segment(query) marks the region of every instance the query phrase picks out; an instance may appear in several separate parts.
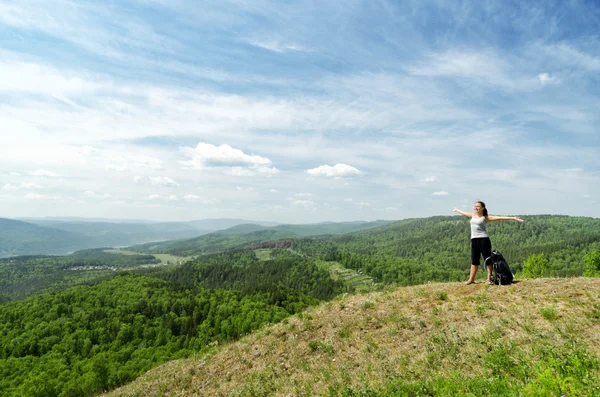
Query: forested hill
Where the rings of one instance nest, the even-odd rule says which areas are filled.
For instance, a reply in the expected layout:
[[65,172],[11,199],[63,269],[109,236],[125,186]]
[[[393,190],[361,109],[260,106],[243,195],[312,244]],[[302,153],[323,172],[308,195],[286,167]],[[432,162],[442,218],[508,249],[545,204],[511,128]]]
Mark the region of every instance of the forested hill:
[[35,253],[44,252],[48,254],[62,254],[89,246],[89,241],[86,237],[70,232],[49,227],[45,227],[25,222],[10,219],[0,218],[0,258],[16,255],[37,254]]
[[0,396],[78,396],[89,395],[124,384],[160,363],[194,354],[215,343],[236,339],[267,323],[274,323],[311,305],[333,298],[346,290],[343,282],[332,279],[328,271],[311,260],[285,250],[279,250],[260,260],[253,251],[237,251],[207,256],[184,265],[140,270],[136,273],[120,273],[106,280],[53,293],[42,294],[19,301],[0,303]]
[[211,254],[220,252],[235,248],[239,248],[253,242],[274,240],[291,238],[298,236],[290,232],[278,231],[269,229],[267,230],[259,230],[241,234],[233,234],[221,231],[212,233],[191,239],[175,241],[142,244],[130,247],[127,249],[136,252],[154,254],[164,253],[181,256],[190,256]]
[[204,255],[223,251],[234,248],[242,248],[251,243],[273,240],[295,238],[306,236],[325,235],[335,235],[344,234],[361,230],[367,230],[391,223],[393,221],[379,220],[371,222],[328,222],[316,224],[285,224],[271,227],[257,224],[247,224],[237,225],[227,229],[208,234],[192,239],[143,244],[138,245],[128,248],[134,251],[145,253],[166,253],[183,256]]
[[[415,284],[432,280],[442,281],[461,280],[470,263],[470,227],[468,218],[461,216],[438,216],[428,218],[408,219],[378,228],[340,236],[314,237],[294,240],[294,249],[307,255],[320,257],[326,260],[338,261],[350,269],[360,269],[381,281]],[[594,218],[546,215],[523,216],[526,222],[505,221],[492,222],[487,225],[494,249],[498,250],[506,257],[514,272],[521,270],[523,263],[533,255],[537,255],[547,262],[545,276],[582,275],[584,266],[583,259],[588,252],[600,248],[600,219]]]

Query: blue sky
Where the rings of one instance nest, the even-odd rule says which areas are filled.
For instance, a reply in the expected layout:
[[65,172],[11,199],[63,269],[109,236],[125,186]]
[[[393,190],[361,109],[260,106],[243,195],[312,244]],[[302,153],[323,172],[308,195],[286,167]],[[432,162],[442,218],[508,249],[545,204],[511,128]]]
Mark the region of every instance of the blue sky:
[[450,214],[454,207],[470,209],[475,200],[484,200],[493,214],[561,214],[600,217],[600,4],[595,1],[323,1],[313,2],[141,0],[96,2],[70,1],[0,0],[0,217],[74,216],[178,221],[220,217],[295,223],[406,218]]

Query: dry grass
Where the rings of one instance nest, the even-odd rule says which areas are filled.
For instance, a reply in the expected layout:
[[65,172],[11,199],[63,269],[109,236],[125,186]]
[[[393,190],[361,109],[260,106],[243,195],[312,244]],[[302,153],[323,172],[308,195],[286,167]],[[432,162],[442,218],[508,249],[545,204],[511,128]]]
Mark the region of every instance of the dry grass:
[[600,279],[575,278],[525,280],[510,286],[467,285],[456,283],[434,284],[385,290],[362,295],[344,296],[290,318],[282,323],[266,327],[236,342],[212,348],[202,355],[168,363],[152,370],[132,383],[107,394],[113,396],[272,396],[328,395],[335,386],[343,385],[353,388],[378,387],[395,378],[418,380],[457,373],[467,377],[490,377],[491,371],[485,356],[499,345],[519,349],[515,356],[528,365],[534,365],[542,351],[540,346],[561,346],[569,342],[580,344],[596,357],[600,356],[600,321],[597,314],[600,297]]

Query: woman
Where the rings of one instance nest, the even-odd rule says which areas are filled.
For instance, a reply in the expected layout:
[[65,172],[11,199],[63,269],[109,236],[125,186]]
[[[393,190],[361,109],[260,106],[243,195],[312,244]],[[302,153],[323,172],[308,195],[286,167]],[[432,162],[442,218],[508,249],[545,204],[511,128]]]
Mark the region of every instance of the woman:
[[[480,256],[483,256],[484,260],[490,256],[492,251],[490,238],[486,230],[486,223],[489,222],[503,220],[515,220],[521,222],[525,221],[518,217],[498,216],[488,215],[485,204],[481,201],[477,201],[474,206],[474,213],[469,213],[454,207],[453,212],[457,212],[462,215],[471,218],[470,222],[471,226],[471,261],[470,276],[468,280],[465,284],[470,285],[474,282],[480,263]],[[488,265],[486,268],[488,274],[487,283],[492,284],[491,278],[492,274],[492,266]]]

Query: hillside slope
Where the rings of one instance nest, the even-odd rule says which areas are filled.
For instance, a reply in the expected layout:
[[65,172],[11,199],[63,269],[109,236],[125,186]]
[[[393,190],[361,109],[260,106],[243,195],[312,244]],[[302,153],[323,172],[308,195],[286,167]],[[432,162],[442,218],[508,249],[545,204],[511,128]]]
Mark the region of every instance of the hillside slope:
[[202,255],[223,251],[234,248],[241,248],[250,243],[256,243],[265,241],[322,235],[337,235],[375,228],[390,224],[392,221],[379,220],[371,222],[350,222],[311,224],[302,225],[286,224],[272,227],[259,224],[241,224],[229,228],[190,239],[141,244],[128,248],[134,251],[146,253],[166,253],[185,256]]
[[10,219],[0,218],[0,258],[19,255],[26,255],[37,254],[42,252],[48,254],[62,254],[78,249],[90,247],[91,242],[86,237],[70,232],[49,227],[45,227],[25,222]]
[[480,283],[469,286],[457,283],[435,284],[396,288],[364,295],[346,296],[310,309],[279,324],[266,327],[234,343],[213,347],[211,351],[193,358],[174,361],[152,370],[132,383],[105,395],[108,396],[168,396],[358,395],[552,395],[583,396],[600,395],[600,279],[573,278],[524,280],[507,287],[486,286]]

